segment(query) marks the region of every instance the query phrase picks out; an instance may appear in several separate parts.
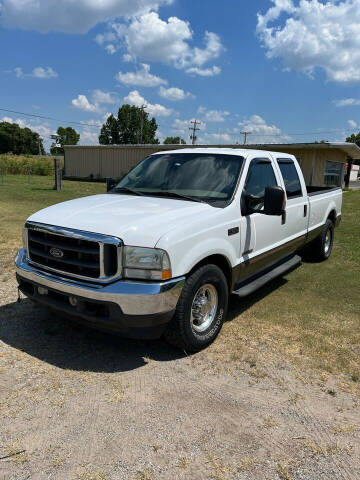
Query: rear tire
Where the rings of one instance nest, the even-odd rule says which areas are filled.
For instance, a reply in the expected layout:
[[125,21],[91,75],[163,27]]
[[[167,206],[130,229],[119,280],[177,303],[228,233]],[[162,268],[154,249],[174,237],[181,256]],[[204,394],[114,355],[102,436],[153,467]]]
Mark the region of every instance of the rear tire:
[[330,256],[332,251],[334,239],[334,225],[332,221],[328,219],[325,224],[323,229],[320,235],[313,242],[310,247],[311,257],[315,260],[319,261],[323,261],[327,260]]
[[220,268],[211,264],[201,267],[189,276],[186,282],[179,299],[174,316],[167,329],[164,334],[166,341],[171,344],[186,351],[195,352],[204,348],[214,341],[221,329],[227,313],[229,292],[227,282],[224,274]]

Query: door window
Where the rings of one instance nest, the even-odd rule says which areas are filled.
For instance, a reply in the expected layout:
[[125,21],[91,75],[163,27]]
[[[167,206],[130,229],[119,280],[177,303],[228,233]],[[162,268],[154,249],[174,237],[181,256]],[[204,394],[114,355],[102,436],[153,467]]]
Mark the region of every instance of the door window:
[[252,209],[258,211],[262,209],[264,205],[265,188],[269,186],[277,186],[277,182],[272,165],[270,160],[266,159],[254,159],[250,165],[245,186],[245,195],[246,193],[248,206]]
[[302,191],[300,182],[299,178],[294,162],[290,159],[277,159],[279,166],[284,181],[287,197],[289,199],[296,197],[302,196]]

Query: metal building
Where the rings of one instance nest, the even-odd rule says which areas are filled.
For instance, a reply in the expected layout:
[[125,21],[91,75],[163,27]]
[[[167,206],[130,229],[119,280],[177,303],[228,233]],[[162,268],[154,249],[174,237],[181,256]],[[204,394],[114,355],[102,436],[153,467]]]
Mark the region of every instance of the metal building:
[[[110,177],[117,178],[121,177],[142,160],[153,153],[182,148],[192,148],[192,146],[184,145],[96,145],[94,146],[65,146],[65,177],[70,178],[97,179],[104,179]],[[356,144],[348,143],[296,143],[292,144],[267,144],[242,146],[238,145],[198,145],[194,147],[233,148],[249,148],[282,152],[295,155],[299,161],[308,185],[332,185],[341,186],[344,180],[346,164],[360,159],[360,149]]]

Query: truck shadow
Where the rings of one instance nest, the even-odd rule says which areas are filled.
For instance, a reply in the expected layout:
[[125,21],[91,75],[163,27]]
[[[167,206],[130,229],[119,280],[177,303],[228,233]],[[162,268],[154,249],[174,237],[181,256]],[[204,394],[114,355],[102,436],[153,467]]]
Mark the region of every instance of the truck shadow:
[[[0,307],[0,340],[11,347],[24,352],[40,360],[53,365],[59,368],[80,371],[102,372],[109,373],[130,371],[146,365],[148,359],[159,361],[170,361],[184,357],[187,353],[171,347],[162,340],[140,341],[128,339],[82,326],[55,314],[45,308],[36,305],[27,299],[20,303],[14,302]],[[285,284],[288,281],[281,276],[246,298],[240,298],[231,294],[227,321],[232,321],[270,293]]]

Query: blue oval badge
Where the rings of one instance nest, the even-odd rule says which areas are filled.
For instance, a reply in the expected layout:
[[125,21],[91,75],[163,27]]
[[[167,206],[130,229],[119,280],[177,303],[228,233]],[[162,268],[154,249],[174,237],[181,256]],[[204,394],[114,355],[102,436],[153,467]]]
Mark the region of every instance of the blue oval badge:
[[61,249],[57,248],[51,248],[49,252],[52,256],[58,258],[62,258],[64,256],[64,252]]

